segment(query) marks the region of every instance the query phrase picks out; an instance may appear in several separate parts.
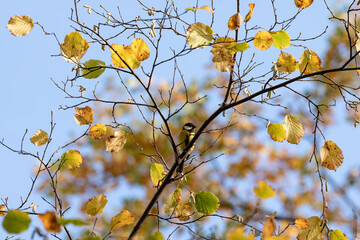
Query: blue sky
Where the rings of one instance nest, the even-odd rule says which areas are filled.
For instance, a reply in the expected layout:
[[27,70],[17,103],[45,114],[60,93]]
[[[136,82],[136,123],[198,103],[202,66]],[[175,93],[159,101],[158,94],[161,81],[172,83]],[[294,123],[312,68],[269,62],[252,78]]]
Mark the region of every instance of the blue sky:
[[[29,139],[39,128],[49,132],[50,122],[50,112],[53,111],[56,125],[53,141],[49,153],[65,143],[69,138],[70,134],[78,134],[86,128],[80,127],[74,122],[72,110],[66,111],[58,110],[60,104],[72,103],[64,98],[64,94],[55,87],[50,78],[58,82],[72,76],[71,70],[72,65],[66,62],[60,57],[50,57],[59,54],[59,48],[53,36],[45,36],[39,27],[35,26],[31,33],[24,37],[15,37],[10,34],[6,26],[10,17],[17,14],[31,16],[35,22],[39,21],[48,32],[55,32],[61,42],[66,34],[73,31],[68,18],[71,12],[72,1],[64,1],[60,4],[56,4],[52,1],[32,1],[18,0],[4,2],[0,11],[0,51],[3,57],[0,67],[2,75],[1,80],[0,108],[2,113],[0,124],[0,139],[10,146],[19,149],[21,139],[27,128],[29,130],[24,142],[25,151],[35,152],[40,150],[30,143]],[[36,163],[34,159],[16,154],[0,146],[0,163],[4,170],[0,176],[0,198],[9,197],[9,207],[17,207],[20,202],[20,194],[24,196],[31,183],[30,178],[34,175],[33,170]],[[345,159],[344,164],[336,173],[329,173],[338,179],[347,170],[358,166],[357,161],[357,148],[359,136],[359,130],[343,121],[344,116],[340,114],[339,119],[339,124],[326,131],[327,138],[335,141],[343,150]],[[316,10],[323,8],[322,1],[316,1],[313,5],[302,15],[295,22],[298,26],[310,30],[303,33],[303,37],[308,37],[320,33],[329,22],[326,22],[328,16],[326,12],[320,12]],[[199,58],[188,63],[184,60],[184,73],[187,78],[200,77],[206,70],[205,65],[210,62],[210,52],[209,59]],[[263,0],[246,1],[242,6],[242,16],[246,14],[248,10],[247,3],[255,2],[256,6],[253,19],[258,19],[256,24],[268,27],[266,18],[269,4],[262,4]],[[214,29],[222,29],[227,20],[235,11],[233,7],[216,3],[216,11],[218,15]],[[94,49],[88,52],[83,59],[99,58],[110,64],[110,54],[108,50],[99,56],[99,50]],[[326,47],[325,37],[307,45],[321,55]],[[126,9],[122,12],[129,17],[136,15],[133,6],[126,5]],[[291,13],[289,2],[278,7],[279,12]],[[40,206],[39,211],[45,205],[40,199],[40,195],[34,194],[30,201],[38,202]],[[168,78],[168,72],[164,71],[156,75],[159,80]],[[80,5],[92,5],[93,1],[83,1]],[[206,19],[210,13],[204,12],[199,16]],[[87,10],[81,7],[80,10],[85,18]],[[297,34],[295,29],[289,30],[290,35]],[[102,77],[110,77],[112,73],[106,72]],[[119,1],[121,7],[125,7],[125,1]],[[195,3],[191,2],[185,7],[192,7]],[[269,51],[269,55],[278,50],[274,49]],[[298,58],[301,52],[293,54]],[[4,234],[0,227],[0,237]],[[219,34],[226,34],[225,30]],[[130,40],[124,44],[130,44]]]

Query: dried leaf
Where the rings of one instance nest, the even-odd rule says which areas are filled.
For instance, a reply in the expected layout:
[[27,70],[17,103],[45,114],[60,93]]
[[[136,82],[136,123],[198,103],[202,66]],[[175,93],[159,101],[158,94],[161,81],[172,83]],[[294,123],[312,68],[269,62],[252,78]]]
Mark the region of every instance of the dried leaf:
[[267,217],[264,223],[263,231],[262,235],[262,239],[267,239],[267,238],[272,236],[274,233],[276,229],[276,224],[275,220],[273,216],[269,216],[271,217]]
[[97,140],[101,138],[106,135],[106,133],[107,129],[105,125],[101,123],[97,123],[99,124],[96,124],[90,128],[90,133],[93,138],[93,139]]
[[48,139],[49,137],[47,133],[41,129],[37,131],[36,131],[32,137],[31,136],[30,141],[36,146],[41,146],[47,143],[49,139]]
[[179,203],[181,199],[181,190],[180,188],[176,188],[169,196],[166,201],[164,207],[164,213],[171,215],[173,213],[174,209]]
[[[3,204],[1,204],[0,207],[0,211],[6,211],[5,205]],[[4,212],[0,212],[0,217],[2,217],[7,213]]]
[[73,32],[66,35],[63,43],[60,45],[61,53],[66,62],[77,63],[84,55],[89,47],[89,44],[87,40],[84,40],[81,34],[77,32]]
[[297,238],[299,240],[310,240],[308,239],[315,240],[324,240],[324,236],[325,230],[327,228],[322,227],[322,220],[315,216],[307,219],[308,225],[309,223],[309,228],[301,230],[298,235]]
[[134,54],[132,50],[131,46],[127,46],[116,44],[112,44],[110,49],[111,51],[111,55],[112,63],[113,63],[115,67],[126,68],[128,68],[124,62],[126,62],[128,66],[132,69],[136,69],[140,66],[140,62]]
[[188,203],[179,203],[176,208],[175,210],[175,214],[177,218],[181,221],[186,221],[190,219],[191,218],[192,210],[192,206]]
[[126,210],[122,210],[122,211],[111,219],[110,226],[111,231],[114,230],[115,230],[125,225],[129,225],[134,223],[136,220],[135,215]]
[[201,9],[204,10],[208,11],[213,14],[214,12],[208,5],[204,5],[204,6],[196,8],[197,7],[189,7],[184,10],[189,11],[194,11],[194,12]]
[[243,21],[243,19],[239,12],[235,14],[229,18],[228,25],[228,29],[230,30],[234,30],[239,29]]
[[295,71],[298,67],[297,61],[296,60],[294,56],[292,55],[281,51],[277,61],[277,67],[279,72],[282,73],[291,73]]
[[124,131],[115,131],[115,133],[107,138],[105,144],[106,142],[106,151],[113,152],[118,152],[122,149],[125,144],[127,139]]
[[46,231],[53,233],[59,233],[61,230],[61,226],[58,220],[56,213],[48,211],[44,214],[40,214],[38,215],[43,224],[44,227]]
[[134,55],[137,59],[138,61],[142,61],[148,59],[150,55],[150,51],[147,44],[146,43],[143,39],[139,38],[135,39],[134,39],[131,44],[131,49]]
[[252,3],[248,4],[248,5],[250,9],[245,18],[244,22],[248,22],[251,18],[252,17],[255,5],[255,3]]
[[208,45],[210,44],[213,39],[213,30],[208,26],[202,23],[194,23],[188,28],[186,33],[187,43],[193,48],[203,48]]
[[301,8],[303,9],[308,7],[312,4],[314,0],[295,0],[295,3],[296,7]]
[[91,107],[87,106],[84,108],[75,108],[76,112],[76,113],[74,116],[74,118],[77,124],[80,125],[91,125],[93,122],[93,111]]
[[309,225],[306,219],[296,219],[295,221],[295,225],[299,230],[308,229],[309,227]]
[[344,159],[342,150],[333,142],[329,140],[325,142],[320,151],[321,163],[322,166],[327,168],[330,170],[335,170],[335,172],[337,168],[342,165]]
[[273,42],[273,38],[269,32],[267,31],[261,30],[263,31],[259,31],[254,37],[254,45],[257,49],[261,50],[265,50],[271,47],[271,46]]
[[283,122],[283,126],[286,132],[286,141],[292,144],[298,144],[301,140],[305,133],[305,131],[303,125],[298,117],[293,114],[287,114],[284,119]]
[[216,69],[220,72],[230,72],[234,65],[234,60],[232,56],[232,51],[228,50],[224,48],[217,48],[212,50],[213,56],[212,60],[214,64]]
[[299,61],[299,67],[300,73],[308,74],[311,73],[319,71],[322,69],[322,64],[321,60],[316,53],[311,50],[307,49],[309,50],[305,50],[301,55]]
[[28,34],[33,28],[34,26],[32,18],[28,17],[29,16],[16,15],[12,17],[11,17],[8,23],[7,27],[11,33],[15,36],[24,36]]

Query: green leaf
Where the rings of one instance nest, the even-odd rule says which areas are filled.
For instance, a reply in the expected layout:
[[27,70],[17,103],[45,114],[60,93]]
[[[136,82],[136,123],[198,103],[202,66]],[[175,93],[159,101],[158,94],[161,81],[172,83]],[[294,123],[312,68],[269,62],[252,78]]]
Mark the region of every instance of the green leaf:
[[82,162],[82,158],[80,152],[76,150],[69,150],[63,154],[61,158],[61,162],[62,168],[69,169],[79,168]]
[[289,47],[290,45],[290,37],[288,33],[284,30],[279,30],[281,31],[274,32],[270,32],[271,35],[273,39],[273,43],[272,41],[273,46],[280,49],[284,49]]
[[263,199],[266,199],[271,198],[275,196],[275,190],[270,187],[266,182],[262,181],[258,181],[258,187],[254,187],[254,193],[259,197]]
[[289,143],[294,144],[298,144],[301,140],[305,133],[305,131],[303,125],[298,117],[293,114],[287,114],[284,119],[283,122],[283,126],[286,132],[286,139]]
[[146,239],[149,240],[163,240],[164,238],[161,232],[157,231],[159,232],[154,233],[153,235]]
[[9,233],[20,233],[28,229],[29,225],[31,221],[30,217],[25,213],[18,210],[10,210],[6,215],[4,218],[3,223],[3,228]]
[[91,79],[95,79],[99,77],[105,70],[106,69],[102,67],[105,66],[105,62],[98,60],[94,59],[90,59],[83,64],[81,70],[81,74],[82,74],[84,78]]
[[161,184],[161,182],[166,175],[165,171],[164,173],[164,169],[163,165],[157,163],[153,163],[151,166],[150,171],[150,176],[152,181],[155,186],[157,186]]
[[331,231],[330,236],[330,240],[349,240],[344,233],[343,233],[339,230],[333,230],[335,231]]
[[286,138],[286,132],[282,124],[276,123],[274,123],[269,126],[267,131],[270,136],[272,140],[276,141],[281,142]]
[[201,213],[208,215],[214,213],[218,208],[220,204],[219,200],[213,193],[204,191],[201,191],[197,193],[195,197],[195,208]]
[[181,190],[182,189],[178,188],[171,193],[166,201],[165,205],[164,206],[164,212],[169,215],[171,215],[173,213],[174,209],[179,203],[181,199]]
[[315,216],[308,218],[307,221],[309,225],[309,228],[305,229],[300,231],[297,237],[298,240],[309,240],[307,239],[316,240],[324,240],[325,230],[326,229],[322,226],[323,220],[318,217]]
[[239,43],[230,48],[229,50],[236,52],[243,52],[249,48],[250,48],[249,44],[245,42],[241,42],[243,43]]
[[69,219],[59,218],[58,220],[59,224],[63,225],[72,224],[76,226],[80,226],[89,225],[90,223],[81,219],[73,218],[74,219]]
[[89,200],[86,205],[86,213],[90,215],[90,216],[94,216],[102,213],[108,201],[105,195],[99,195],[90,199]]
[[213,35],[213,30],[208,26],[202,23],[194,23],[188,28],[186,33],[187,43],[193,48],[203,48],[207,45],[208,45],[212,42],[213,38],[212,33]]

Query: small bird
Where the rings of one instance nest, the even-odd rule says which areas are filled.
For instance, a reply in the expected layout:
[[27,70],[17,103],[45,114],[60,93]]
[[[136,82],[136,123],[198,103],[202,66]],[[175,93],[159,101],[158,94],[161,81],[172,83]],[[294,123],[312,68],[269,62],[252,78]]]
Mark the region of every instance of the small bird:
[[[195,131],[194,131],[196,127],[194,124],[190,123],[186,123],[179,134],[178,140],[179,144],[179,150],[180,154],[186,147],[194,136],[195,135]],[[183,173],[184,166],[184,162],[190,157],[190,155],[194,148],[194,144],[189,150],[186,157],[184,159],[179,165],[177,169],[178,174],[179,173]]]

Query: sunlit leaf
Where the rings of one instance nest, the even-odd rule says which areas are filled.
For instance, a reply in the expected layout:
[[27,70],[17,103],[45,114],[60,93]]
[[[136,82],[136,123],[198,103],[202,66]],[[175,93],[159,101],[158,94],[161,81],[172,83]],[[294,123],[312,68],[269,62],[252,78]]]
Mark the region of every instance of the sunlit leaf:
[[84,40],[81,34],[77,32],[73,32],[68,34],[67,34],[64,40],[64,41],[65,42],[60,45],[61,53],[64,59],[68,62],[75,63],[79,61],[84,55],[89,47],[89,44],[87,40]]
[[164,212],[169,215],[171,215],[173,213],[174,209],[179,203],[181,199],[181,190],[180,188],[176,188],[169,196],[166,201],[164,207]]
[[93,216],[98,215],[102,213],[108,201],[106,197],[107,196],[100,194],[102,195],[100,195],[90,198],[86,205],[86,213],[91,216]]
[[272,41],[273,46],[280,49],[284,49],[289,47],[290,45],[290,37],[288,33],[284,30],[279,30],[281,31],[274,32],[270,32],[271,35],[273,39],[273,43]]
[[228,25],[228,29],[230,30],[234,30],[239,29],[243,21],[243,19],[239,12],[235,14],[229,18]]
[[137,59],[138,61],[142,61],[148,59],[150,55],[150,51],[147,44],[143,39],[139,38],[135,39],[134,39],[131,44],[131,49],[134,55]]
[[113,152],[119,152],[124,146],[127,140],[126,135],[124,131],[115,131],[113,135],[109,136],[106,140],[105,145],[106,143],[106,151]]
[[322,226],[322,220],[315,216],[307,219],[308,225],[309,223],[309,228],[301,230],[298,235],[297,238],[299,240],[310,240],[308,239],[315,240],[324,240],[325,227],[324,229]]
[[307,219],[296,219],[295,221],[295,225],[299,230],[308,229],[309,227],[309,223],[308,225]]
[[273,38],[269,32],[267,31],[261,30],[263,31],[259,31],[254,37],[254,45],[257,49],[261,50],[265,50],[271,47],[271,46],[273,42]]
[[187,43],[193,48],[203,48],[211,43],[213,38],[212,33],[213,35],[213,30],[208,26],[202,23],[194,23],[188,28],[186,33]]
[[80,166],[82,163],[82,158],[80,152],[76,150],[70,150],[66,152],[61,156],[61,164],[63,168],[68,169],[72,169],[80,167]]
[[[229,50],[236,45],[236,41],[231,37],[217,37],[213,43],[211,52],[214,54],[214,50],[215,51],[219,49],[222,49]],[[234,54],[235,52],[236,51],[231,51],[231,54]]]
[[267,237],[266,240],[293,240],[289,237],[287,236],[283,236],[280,235],[276,236]]
[[255,5],[255,3],[252,3],[248,4],[248,5],[250,9],[245,18],[244,22],[248,22],[251,18],[252,17]]
[[101,138],[106,135],[106,133],[107,129],[105,125],[101,123],[97,123],[99,124],[96,124],[90,128],[90,133],[93,138],[97,140]]
[[335,172],[337,168],[342,165],[344,159],[342,150],[332,141],[328,139],[321,148],[320,153],[321,160],[321,164],[322,166],[327,168],[330,170],[335,170]]
[[74,116],[74,118],[77,124],[80,125],[91,125],[93,122],[93,111],[91,107],[87,106],[84,108],[75,108],[76,112],[76,113]]
[[286,139],[286,133],[285,129],[283,125],[278,123],[274,123],[270,124],[267,131],[270,136],[272,140],[276,141],[281,142]]
[[293,114],[287,114],[284,119],[283,122],[283,126],[286,132],[286,138],[287,142],[294,144],[298,144],[301,140],[305,133],[305,131],[303,125],[298,117]]
[[196,8],[197,7],[189,7],[184,10],[189,11],[194,11],[194,12],[201,9],[204,10],[211,12],[209,13],[214,13],[214,12],[208,5],[204,5],[204,6]]
[[231,51],[224,48],[217,48],[212,50],[213,56],[212,60],[216,69],[220,72],[230,72],[234,65],[234,60],[232,56],[233,55]]
[[111,55],[112,63],[113,63],[115,67],[126,68],[128,68],[124,62],[124,61],[128,64],[131,69],[135,69],[139,67],[140,66],[140,62],[134,54],[132,50],[131,46],[127,46],[116,44],[112,44],[110,50],[111,48]]
[[322,69],[322,65],[321,60],[315,52],[311,50],[307,49],[301,55],[299,61],[299,69],[301,73],[307,74],[319,71]]
[[230,50],[236,52],[242,52],[248,49],[249,48],[250,48],[249,44],[245,42],[241,42],[243,43],[239,43],[231,47]]
[[30,141],[36,146],[41,146],[47,143],[49,139],[48,139],[49,137],[47,133],[41,129],[37,131],[36,131],[32,137],[31,136]]
[[58,220],[59,224],[64,225],[71,224],[77,226],[83,226],[91,224],[90,222],[85,221],[81,219],[73,218],[74,219],[69,219],[59,218]]
[[10,210],[6,215],[3,220],[3,228],[9,233],[20,233],[28,229],[29,225],[31,221],[30,217],[25,213],[19,210]]
[[11,33],[15,36],[24,36],[28,34],[33,28],[34,26],[32,18],[28,17],[29,16],[16,15],[12,17],[11,17],[8,23],[7,27]]
[[330,234],[330,240],[349,240],[346,235],[339,230],[333,230],[335,231],[331,231]]
[[78,240],[100,240],[104,239],[97,236],[89,236],[85,237]]
[[270,187],[265,181],[260,181],[260,180],[256,183],[258,183],[258,186],[253,189],[255,194],[259,197],[263,199],[266,199],[271,198],[275,196],[275,190]]
[[179,203],[176,208],[175,210],[175,214],[180,221],[186,221],[190,219],[191,218],[192,210],[192,206],[188,203]]
[[106,69],[102,66],[105,66],[105,62],[98,60],[94,59],[90,59],[83,64],[81,68],[81,74],[82,74],[84,78],[91,79],[95,79],[99,77],[105,70]]
[[57,216],[55,212],[52,212],[48,211],[47,213],[41,214],[38,215],[43,224],[44,227],[46,231],[53,233],[59,233],[61,230],[61,225],[59,224]]
[[147,238],[147,240],[164,240],[163,234],[162,233],[158,231],[159,232],[156,232],[152,235]]
[[161,184],[161,182],[166,175],[163,165],[157,163],[153,163],[151,166],[150,171],[150,175],[152,182],[155,186],[157,186]]
[[303,9],[308,7],[312,4],[314,0],[295,0],[295,3],[296,7],[301,8]]
[[281,52],[278,58],[277,63],[277,67],[279,72],[282,73],[291,73],[295,71],[298,67],[298,64],[294,56],[290,54],[283,52]]
[[276,213],[275,212],[274,216],[268,216],[265,221],[264,223],[262,235],[262,239],[267,239],[273,235],[276,229],[276,223],[274,218],[276,215]]
[[213,193],[204,191],[199,191],[201,192],[196,193],[195,198],[195,209],[201,213],[208,215],[213,213],[216,212],[220,204],[219,200]]
[[245,230],[243,228],[239,227],[233,230],[232,230],[226,234],[226,240],[255,240],[254,236],[249,234],[250,235],[245,234]]
[[110,224],[110,228],[111,230],[115,230],[125,225],[129,225],[134,223],[136,220],[135,215],[126,210],[122,210],[121,212],[112,218]]
[[[1,204],[0,207],[0,211],[6,211],[6,209],[4,204]],[[6,216],[4,215],[7,213],[3,212],[0,212],[0,217]]]

